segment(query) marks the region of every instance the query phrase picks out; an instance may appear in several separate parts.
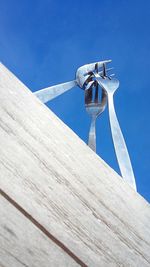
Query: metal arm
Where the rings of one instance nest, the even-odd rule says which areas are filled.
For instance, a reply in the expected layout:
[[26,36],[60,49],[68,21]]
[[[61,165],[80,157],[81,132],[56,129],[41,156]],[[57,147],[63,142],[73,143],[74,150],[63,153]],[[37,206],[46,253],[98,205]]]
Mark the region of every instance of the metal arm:
[[118,120],[116,114],[114,106],[113,95],[115,91],[118,87],[120,82],[116,79],[110,79],[106,77],[104,78],[101,77],[97,74],[95,74],[96,79],[100,86],[105,90],[106,90],[108,97],[108,102],[109,114],[110,124],[113,142],[114,143],[115,151],[122,177],[136,190],[136,186],[135,179],[130,159],[126,145]]
[[115,149],[116,155],[121,173],[123,178],[136,190],[136,186],[135,179],[131,163],[127,148],[125,142],[120,126],[115,112],[113,97],[113,94],[109,96],[108,101],[109,115],[111,130],[113,141]]
[[96,151],[96,116],[92,116],[91,121],[90,129],[89,132],[88,145],[95,153]]
[[64,83],[53,86],[39,90],[33,93],[44,103],[45,103],[53,99],[69,90],[76,86],[77,84],[76,80],[72,80],[74,81],[71,81]]

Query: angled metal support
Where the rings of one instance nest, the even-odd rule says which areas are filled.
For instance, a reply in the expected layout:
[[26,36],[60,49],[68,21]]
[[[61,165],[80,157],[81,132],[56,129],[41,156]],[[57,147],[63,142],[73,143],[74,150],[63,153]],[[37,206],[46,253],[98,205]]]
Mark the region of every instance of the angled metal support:
[[99,84],[107,93],[108,99],[109,117],[111,130],[114,147],[119,166],[123,179],[131,185],[135,190],[136,192],[136,186],[135,179],[130,159],[129,155],[124,138],[117,118],[114,105],[113,97],[114,93],[119,86],[119,81],[116,79],[110,79],[109,77],[105,77],[103,78],[98,75],[100,74],[95,73],[95,75],[96,79]]
[[76,86],[77,84],[76,80],[74,80],[72,81],[60,84],[46,88],[39,90],[33,93],[44,103],[46,103],[51,100],[62,94]]

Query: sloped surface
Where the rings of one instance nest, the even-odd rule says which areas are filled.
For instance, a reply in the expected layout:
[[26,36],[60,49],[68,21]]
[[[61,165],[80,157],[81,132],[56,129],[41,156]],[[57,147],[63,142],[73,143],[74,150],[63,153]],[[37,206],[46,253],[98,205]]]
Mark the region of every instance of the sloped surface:
[[[10,197],[12,206],[14,201],[36,220],[41,225],[67,248],[71,253],[64,249],[64,253],[68,254],[78,265],[85,266],[150,266],[150,208],[148,203],[122,180],[109,166],[92,151],[75,134],[46,107],[13,75],[2,65],[0,67],[0,98],[1,102],[0,111],[0,138],[1,142],[0,161],[0,185],[3,192]],[[66,266],[64,262],[61,266]]]
[[11,267],[15,267],[30,266],[34,267],[39,266],[45,266],[43,267],[52,266],[61,267],[63,262],[64,266],[72,267],[79,266],[76,262],[58,246],[45,235],[29,220],[19,211],[4,198],[1,198],[0,201],[1,214],[0,227],[0,262],[0,266]]

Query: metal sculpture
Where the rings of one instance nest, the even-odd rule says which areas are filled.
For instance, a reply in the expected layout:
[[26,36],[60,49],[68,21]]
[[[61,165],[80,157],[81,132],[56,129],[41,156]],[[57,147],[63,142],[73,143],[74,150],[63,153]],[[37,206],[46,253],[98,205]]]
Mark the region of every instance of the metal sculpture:
[[[97,64],[98,68],[98,69],[104,66],[102,65],[111,62],[111,60],[104,60],[106,61],[101,61],[97,63],[88,64],[83,66],[79,68],[78,69],[76,73],[76,80],[68,81],[70,82],[63,83],[49,87],[39,90],[33,93],[44,103],[46,103],[51,100],[62,94],[76,86],[78,86],[82,89],[85,89],[85,85],[88,80],[91,76],[91,74],[94,70],[95,72],[95,64]],[[95,81],[91,81],[88,86],[90,87],[94,82]],[[101,74],[101,73],[102,72],[98,73]],[[88,87],[87,88],[88,90]]]
[[113,77],[114,74],[108,76],[107,72],[112,69],[106,69],[106,64],[111,62],[111,60],[106,60],[95,63],[85,65],[79,68],[76,73],[76,80],[71,81],[53,86],[37,91],[34,94],[44,103],[49,101],[60,95],[76,86],[78,86],[84,90],[85,96],[85,107],[87,112],[91,117],[91,123],[90,127],[89,134],[88,144],[91,149],[96,152],[96,120],[99,115],[105,110],[108,99],[108,105],[110,125],[114,146],[116,155],[121,173],[123,179],[127,182],[136,190],[136,186],[135,179],[127,148],[125,142],[115,111],[113,97],[114,93],[119,86],[119,81]]

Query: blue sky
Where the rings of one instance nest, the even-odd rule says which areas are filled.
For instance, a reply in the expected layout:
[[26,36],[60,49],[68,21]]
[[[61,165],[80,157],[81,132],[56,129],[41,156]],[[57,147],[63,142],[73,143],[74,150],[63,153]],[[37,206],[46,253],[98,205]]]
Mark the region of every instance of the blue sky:
[[[112,65],[115,69],[116,76],[120,81],[120,86],[115,95],[115,102],[116,110],[128,148],[132,162],[136,179],[138,191],[145,198],[150,202],[150,159],[150,125],[149,120],[150,108],[149,109],[150,92],[150,1],[120,0],[113,1],[111,0],[80,1],[42,0],[25,0],[0,0],[0,60],[33,91],[52,85],[74,79],[75,73],[77,68],[84,64],[106,59],[112,59]],[[51,109],[70,127],[86,142],[89,128],[90,120],[84,109],[84,98],[83,91],[76,87],[48,104]],[[97,121],[97,153],[113,168],[118,172],[119,171],[113,148],[109,125],[107,109]]]

